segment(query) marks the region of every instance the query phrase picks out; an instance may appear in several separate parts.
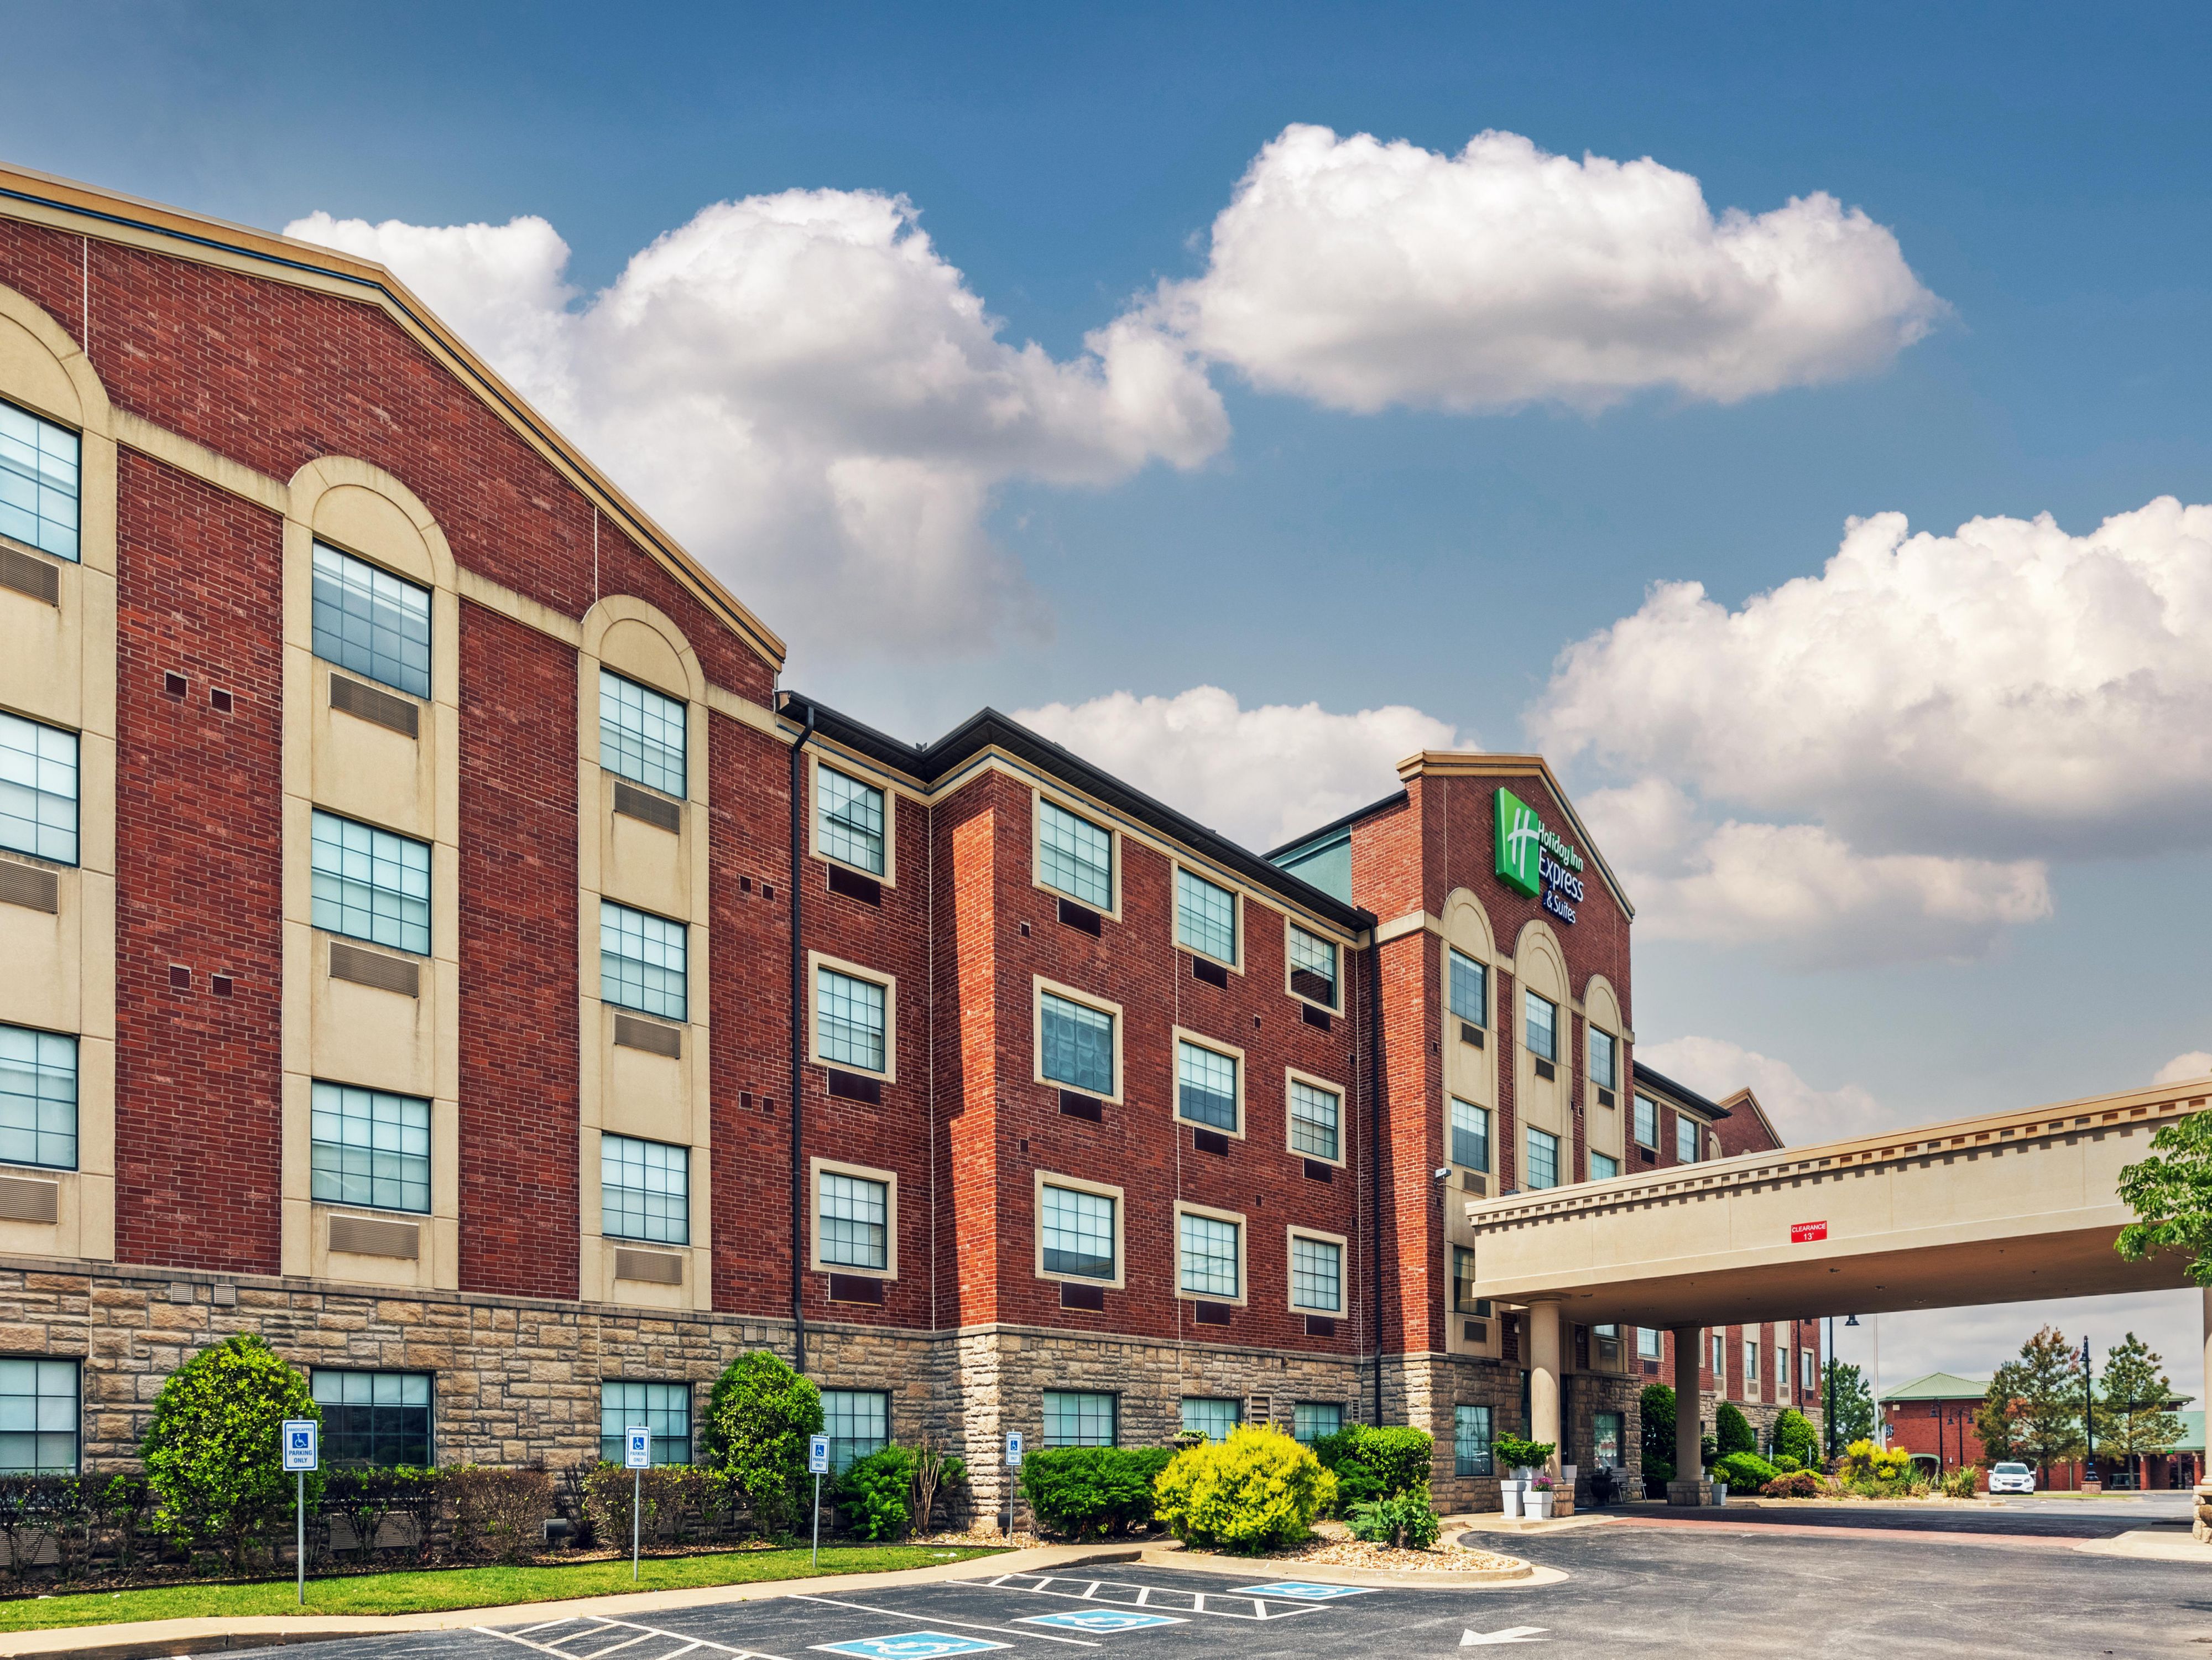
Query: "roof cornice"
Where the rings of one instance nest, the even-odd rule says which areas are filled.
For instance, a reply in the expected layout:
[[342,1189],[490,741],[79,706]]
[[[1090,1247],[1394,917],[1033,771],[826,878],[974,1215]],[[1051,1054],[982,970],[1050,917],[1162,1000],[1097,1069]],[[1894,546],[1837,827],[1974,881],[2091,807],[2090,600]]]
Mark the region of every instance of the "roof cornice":
[[1571,827],[1582,848],[1586,850],[1624,915],[1632,920],[1636,910],[1615,874],[1605,859],[1544,757],[1537,755],[1495,754],[1476,751],[1423,751],[1402,759],[1397,765],[1398,776],[1409,784],[1417,777],[1508,777],[1540,781]]

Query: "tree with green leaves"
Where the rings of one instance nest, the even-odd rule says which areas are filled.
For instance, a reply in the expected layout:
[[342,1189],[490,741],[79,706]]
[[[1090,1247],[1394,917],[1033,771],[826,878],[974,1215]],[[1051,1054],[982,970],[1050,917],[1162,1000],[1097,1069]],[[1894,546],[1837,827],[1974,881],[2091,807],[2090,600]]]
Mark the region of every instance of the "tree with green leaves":
[[1875,1416],[1872,1394],[1860,1366],[1831,1359],[1826,1364],[1822,1399],[1824,1409],[1832,1392],[1833,1402],[1832,1445],[1839,1450],[1859,1440],[1873,1440]]
[[[284,1361],[258,1334],[239,1334],[194,1355],[163,1383],[141,1444],[142,1458],[156,1504],[153,1523],[159,1530],[187,1551],[207,1545],[219,1548],[234,1573],[247,1567],[249,1556],[294,1509],[296,1479],[283,1469],[282,1425],[287,1419],[321,1420],[305,1376]],[[319,1470],[307,1475],[307,1501],[313,1506],[320,1498],[322,1476]]]
[[1659,1383],[1645,1385],[1640,1395],[1641,1425],[1641,1470],[1646,1479],[1667,1481],[1675,1479],[1676,1395],[1672,1387]]
[[2081,1429],[2085,1383],[2079,1347],[2054,1328],[2045,1327],[2024,1344],[2018,1358],[1997,1368],[1974,1424],[1990,1462],[2012,1456],[2037,1465],[2039,1481],[2047,1482],[2049,1466],[2082,1456],[2086,1450]]
[[2182,1422],[2168,1408],[2177,1398],[2160,1358],[2130,1331],[2106,1356],[2095,1411],[2096,1442],[2100,1453],[2126,1459],[2134,1469],[2142,1456],[2161,1454],[2171,1449],[2182,1435]]
[[748,1353],[729,1364],[712,1388],[705,1423],[706,1451],[710,1464],[723,1472],[746,1499],[755,1524],[764,1535],[786,1534],[799,1509],[799,1491],[806,1468],[808,1438],[823,1429],[823,1415],[818,1388],[774,1353],[763,1350]]
[[1738,1453],[1757,1453],[1757,1437],[1746,1415],[1732,1402],[1722,1401],[1716,1408],[1715,1435],[1718,1454],[1722,1457]]
[[2121,1229],[2114,1245],[2126,1261],[2139,1262],[2159,1253],[2177,1252],[2188,1257],[2185,1271],[2193,1284],[2212,1286],[2212,1112],[2197,1112],[2160,1127],[2150,1138],[2150,1157],[2122,1168],[2118,1183],[2118,1195],[2139,1219]]
[[1773,1425],[1771,1440],[1771,1453],[1778,1458],[1786,1456],[1796,1458],[1801,1467],[1810,1468],[1822,1465],[1819,1435],[1808,1418],[1795,1408],[1789,1408],[1778,1414]]

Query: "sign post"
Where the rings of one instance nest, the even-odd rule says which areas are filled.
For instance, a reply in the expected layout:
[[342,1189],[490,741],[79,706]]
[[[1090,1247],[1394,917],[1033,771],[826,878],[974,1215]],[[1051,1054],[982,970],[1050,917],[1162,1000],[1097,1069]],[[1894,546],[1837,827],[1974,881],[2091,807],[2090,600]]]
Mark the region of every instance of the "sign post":
[[625,1465],[633,1471],[633,1582],[639,1578],[639,1547],[641,1505],[641,1471],[650,1464],[651,1436],[649,1426],[632,1426],[625,1429]]
[[299,1605],[304,1607],[305,1560],[305,1475],[319,1467],[318,1423],[313,1420],[284,1420],[282,1427],[283,1469],[295,1475],[296,1562],[298,1578],[297,1597]]
[[818,1567],[821,1481],[830,1467],[830,1438],[825,1434],[814,1434],[809,1438],[808,1468],[814,1479],[813,1535],[811,1565]]
[[1008,1432],[1006,1439],[1006,1464],[1007,1471],[1007,1517],[1006,1536],[1011,1544],[1014,1522],[1016,1475],[1023,1462],[1024,1441],[1022,1432]]

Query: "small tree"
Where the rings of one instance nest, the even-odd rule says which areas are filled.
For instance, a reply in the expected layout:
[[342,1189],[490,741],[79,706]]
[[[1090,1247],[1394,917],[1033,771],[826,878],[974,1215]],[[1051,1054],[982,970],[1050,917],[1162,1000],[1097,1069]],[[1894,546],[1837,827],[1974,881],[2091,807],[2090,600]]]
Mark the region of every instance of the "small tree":
[[726,1368],[714,1385],[707,1411],[705,1443],[708,1458],[745,1497],[757,1527],[766,1535],[787,1533],[798,1506],[798,1491],[805,1472],[808,1438],[823,1428],[819,1389],[771,1353],[757,1350],[740,1357]]
[[[282,1425],[286,1419],[320,1420],[306,1377],[276,1355],[259,1335],[240,1334],[195,1355],[163,1383],[141,1444],[142,1456],[156,1502],[155,1526],[186,1550],[210,1544],[220,1548],[233,1572],[244,1571],[247,1557],[278,1519],[289,1517],[296,1481],[283,1469]],[[308,1502],[319,1501],[323,1481],[319,1470],[307,1476]]]
[[2085,1450],[2081,1426],[2084,1385],[2080,1353],[2069,1339],[2046,1326],[2024,1344],[2019,1357],[1997,1369],[1976,1420],[1976,1430],[1990,1462],[2013,1456],[2037,1464],[2041,1478],[2047,1482],[2049,1465],[2080,1456]]
[[1875,1431],[1875,1407],[1866,1377],[1859,1366],[1831,1359],[1826,1365],[1824,1383],[1826,1390],[1833,1392],[1833,1421],[1830,1431],[1834,1446],[1844,1447],[1859,1440],[1871,1440]]
[[916,1451],[913,1478],[915,1517],[919,1531],[925,1535],[933,1530],[933,1515],[939,1491],[964,1484],[968,1476],[963,1459],[946,1453],[941,1441],[933,1434],[926,1432]]
[[[1177,1453],[1155,1481],[1158,1513],[1178,1538],[1203,1548],[1216,1547],[1237,1553],[1255,1554],[1306,1538],[1313,1520],[1337,1500],[1337,1480],[1310,1450],[1275,1427],[1247,1426],[1233,1430],[1224,1442],[1191,1448]],[[1427,1509],[1425,1487],[1420,1493],[1420,1508]]]
[[1756,1436],[1747,1419],[1734,1403],[1723,1400],[1716,1409],[1715,1436],[1718,1456],[1723,1457],[1738,1453],[1758,1453]]
[[1802,1467],[1814,1468],[1823,1463],[1818,1432],[1802,1413],[1794,1408],[1783,1409],[1776,1417],[1772,1434],[1772,1452],[1777,1458],[1786,1456],[1796,1459]]
[[2101,1395],[2095,1409],[2097,1444],[2104,1452],[2127,1459],[2132,1469],[2142,1456],[2166,1453],[2180,1438],[2184,1426],[2167,1408],[2176,1395],[2160,1357],[2130,1331],[2107,1355],[2103,1371]]
[[1675,1428],[1676,1396],[1672,1386],[1656,1383],[1644,1386],[1640,1397],[1641,1426],[1641,1469],[1647,1479],[1666,1481],[1675,1479]]
[[2179,1252],[2189,1259],[2184,1270],[2193,1284],[2212,1286],[2212,1114],[2200,1111],[2162,1126],[2151,1136],[2149,1158],[2122,1168],[2117,1185],[2118,1195],[2139,1219],[2122,1228],[2114,1243],[2118,1253],[2130,1262],[2167,1252]]

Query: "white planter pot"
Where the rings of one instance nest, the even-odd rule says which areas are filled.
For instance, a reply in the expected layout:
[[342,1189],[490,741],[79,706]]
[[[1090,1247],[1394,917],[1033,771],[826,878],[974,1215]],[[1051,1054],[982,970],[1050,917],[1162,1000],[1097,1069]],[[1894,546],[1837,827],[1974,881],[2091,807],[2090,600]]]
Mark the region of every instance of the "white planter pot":
[[1519,1519],[1522,1514],[1523,1485],[1517,1481],[1507,1480],[1500,1482],[1502,1511],[1505,1519]]
[[1729,1491],[1728,1485],[1724,1482],[1715,1482],[1713,1487],[1714,1503],[1717,1505],[1725,1505]]
[[1560,1481],[1563,1487],[1571,1490],[1575,1487],[1577,1477],[1577,1467],[1573,1464],[1563,1464],[1560,1472]]
[[1525,1513],[1532,1519],[1550,1519],[1552,1515],[1553,1495],[1549,1489],[1532,1489],[1527,1495]]

